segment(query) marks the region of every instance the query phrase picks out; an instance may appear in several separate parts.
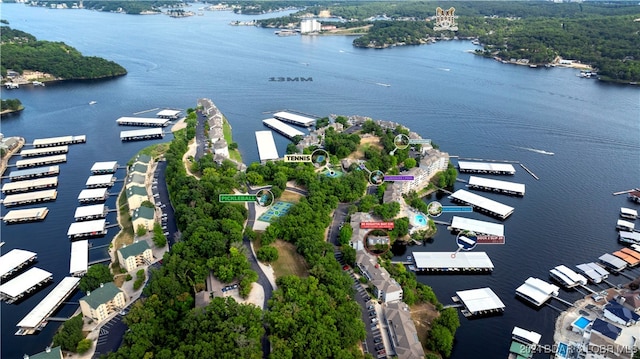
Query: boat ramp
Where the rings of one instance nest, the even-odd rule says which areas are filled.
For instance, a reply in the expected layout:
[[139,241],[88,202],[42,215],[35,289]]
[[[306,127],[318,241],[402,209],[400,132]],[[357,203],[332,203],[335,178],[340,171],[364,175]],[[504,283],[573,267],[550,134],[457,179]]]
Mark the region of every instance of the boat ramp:
[[316,119],[284,111],[273,113],[273,117],[278,120],[291,123],[303,127],[311,127],[316,123]]
[[56,310],[64,301],[76,288],[80,282],[80,278],[70,277],[65,277],[49,294],[20,321],[16,326],[20,328],[14,335],[26,335],[33,334],[42,329],[47,324],[46,319],[53,314]]
[[468,183],[468,187],[474,189],[482,190],[484,191],[495,192],[520,196],[524,196],[525,192],[525,184],[511,182],[498,180],[479,177],[475,176],[470,176]]
[[116,178],[113,174],[105,174],[101,175],[94,175],[89,177],[85,183],[86,187],[90,189],[95,188],[100,188],[111,187],[115,184]]
[[121,141],[131,141],[144,140],[155,139],[164,137],[164,133],[162,128],[153,128],[149,129],[145,129],[124,131],[120,131],[120,137]]
[[452,230],[457,232],[465,230],[472,231],[477,234],[485,235],[498,236],[504,236],[504,225],[500,224],[483,221],[456,216],[453,216],[450,227]]
[[504,220],[514,212],[514,208],[490,199],[478,195],[460,188],[450,196],[451,199],[457,202],[472,206],[479,211],[484,212]]
[[621,206],[620,213],[620,217],[633,220],[637,219],[638,215],[637,211],[633,209],[622,207]]
[[2,187],[2,193],[7,194],[26,192],[37,190],[50,188],[57,187],[58,183],[58,177],[43,177],[45,178],[40,178],[28,180],[5,183]]
[[493,263],[485,252],[460,252],[453,254],[450,252],[413,252],[413,258],[415,270],[421,272],[450,272],[454,273],[469,272],[491,272],[494,268]]
[[288,125],[274,118],[271,118],[263,120],[263,124],[290,139],[296,136],[304,136],[304,133]]
[[5,282],[5,279],[9,277],[24,267],[29,265],[37,259],[37,253],[29,251],[20,249],[13,249],[0,257],[0,281]]
[[167,118],[152,118],[130,117],[121,117],[116,120],[117,125],[132,126],[138,126],[159,127],[166,127],[171,121]]
[[83,206],[77,207],[75,211],[74,217],[76,221],[81,222],[79,221],[93,220],[98,219],[105,218],[108,212],[108,207],[103,204],[94,204],[96,205]]
[[78,239],[82,238],[102,236],[107,233],[106,224],[106,219],[99,219],[95,220],[80,222],[75,222],[71,224],[68,230],[67,234],[70,239]]
[[458,161],[458,167],[460,172],[475,173],[495,174],[506,175],[514,175],[516,171],[513,165],[506,163],[479,162],[462,161]]
[[84,143],[86,142],[86,135],[80,135],[76,136],[65,136],[48,138],[38,139],[33,140],[33,146],[37,148],[50,147],[60,146],[64,145]]
[[485,315],[498,314],[504,312],[505,306],[503,302],[499,298],[490,288],[481,288],[462,291],[457,291],[455,296],[451,299],[456,303],[461,303],[463,306],[462,314],[466,317]]
[[0,285],[0,300],[4,300],[9,304],[11,304],[37,289],[39,287],[52,280],[53,277],[51,273],[36,267],[34,267],[19,275],[11,280]]
[[261,162],[265,162],[269,160],[274,160],[280,158],[275,143],[272,131],[256,131],[255,133],[258,149],[260,160]]
[[118,168],[118,164],[117,161],[106,161],[104,162],[95,162],[91,168],[91,173],[95,175],[106,174],[112,174],[116,172]]
[[80,240],[71,243],[70,269],[69,270],[70,275],[76,277],[80,277],[87,273],[88,267],[88,259],[89,245],[88,240]]
[[529,277],[521,286],[516,289],[516,295],[522,298],[538,307],[544,304],[548,300],[553,297],[557,297],[559,294],[559,287],[555,285],[546,282],[540,279],[532,277]]
[[6,207],[29,204],[50,201],[57,199],[57,190],[53,189],[44,190],[24,193],[22,193],[9,195],[4,198],[3,203]]
[[2,219],[6,224],[10,224],[30,222],[39,221],[44,220],[47,215],[49,211],[47,207],[38,207],[36,208],[32,208],[20,210],[12,210],[6,213],[2,218]]
[[66,154],[59,155],[30,158],[16,161],[16,167],[19,169],[24,169],[26,168],[42,166],[55,164],[62,163],[67,161]]
[[23,149],[20,153],[21,157],[26,158],[31,157],[44,156],[53,155],[64,154],[68,153],[68,148],[70,148],[66,145],[64,146],[47,147],[41,148],[27,149]]
[[99,202],[104,201],[108,198],[109,194],[107,191],[107,188],[94,188],[90,189],[86,189],[82,190],[78,196],[79,203],[84,203]]
[[577,265],[578,270],[584,274],[593,284],[598,284],[604,281],[608,278],[609,272],[599,265],[595,263],[591,262]]
[[10,181],[20,181],[20,180],[36,178],[51,176],[57,176],[59,173],[59,168],[58,164],[53,166],[50,166],[34,168],[22,170],[12,171],[9,175]]

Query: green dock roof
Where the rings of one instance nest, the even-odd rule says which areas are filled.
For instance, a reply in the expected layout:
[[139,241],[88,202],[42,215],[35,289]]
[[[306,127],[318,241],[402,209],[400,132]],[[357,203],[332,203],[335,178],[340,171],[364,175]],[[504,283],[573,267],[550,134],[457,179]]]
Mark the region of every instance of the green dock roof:
[[525,359],[530,358],[532,354],[532,350],[530,346],[514,341],[512,341],[510,347],[510,352],[515,354],[517,355],[517,359]]

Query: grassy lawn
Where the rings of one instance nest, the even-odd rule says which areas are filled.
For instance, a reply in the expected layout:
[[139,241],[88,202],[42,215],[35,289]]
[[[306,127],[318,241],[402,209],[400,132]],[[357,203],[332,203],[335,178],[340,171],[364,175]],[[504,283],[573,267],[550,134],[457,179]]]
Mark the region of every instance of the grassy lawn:
[[375,136],[372,136],[361,138],[360,143],[358,147],[355,152],[351,153],[348,157],[350,159],[363,159],[365,150],[370,147],[374,147],[378,149],[382,149],[384,147],[380,143],[379,137]]
[[300,277],[308,277],[308,272],[307,263],[301,255],[296,252],[296,248],[293,244],[280,240],[278,240],[272,245],[278,249],[279,256],[278,260],[271,264],[277,278],[286,275],[294,275]]
[[151,145],[141,150],[132,158],[128,161],[127,165],[130,166],[134,163],[135,158],[138,154],[142,154],[151,156],[155,160],[156,160],[164,155],[168,149],[170,144],[168,141],[167,143],[163,143]]
[[119,212],[119,223],[122,228],[116,237],[114,245],[114,250],[116,250],[124,245],[133,243],[134,235],[134,231],[133,226],[130,215],[128,212],[129,208],[128,207],[126,195],[125,195],[124,191],[120,193],[118,200]]
[[281,195],[279,199],[281,201],[294,203],[298,203],[299,201],[303,196],[297,193],[296,193],[289,191],[284,191]]
[[[416,327],[417,334],[422,343],[425,339],[430,328],[430,324],[439,314],[434,305],[430,303],[421,303],[410,306],[411,317]],[[424,351],[427,351],[426,347]]]
[[[227,119],[223,115],[223,135],[226,142],[230,145],[233,141],[232,134],[232,130],[230,125]],[[229,150],[230,156],[231,159],[236,161],[238,162],[242,162],[242,158],[240,153],[238,149],[234,149],[236,150]]]

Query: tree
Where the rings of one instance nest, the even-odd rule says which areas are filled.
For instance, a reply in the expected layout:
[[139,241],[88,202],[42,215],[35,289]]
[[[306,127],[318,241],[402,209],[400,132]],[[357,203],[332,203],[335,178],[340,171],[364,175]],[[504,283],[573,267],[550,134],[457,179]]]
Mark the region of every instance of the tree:
[[341,249],[345,263],[352,265],[356,260],[356,250],[352,247],[348,245],[345,245],[341,247]]
[[95,264],[88,268],[87,273],[80,279],[79,287],[82,291],[86,293],[100,287],[100,284],[108,283],[113,281],[113,276],[107,266],[103,264]]
[[348,119],[346,117],[342,116],[338,116],[337,118],[336,116],[335,122],[338,123],[342,124],[345,128],[348,127]]
[[148,200],[144,200],[146,201],[143,201],[140,205],[144,207],[153,208],[155,208],[154,204],[150,201]]
[[82,328],[83,324],[82,314],[80,314],[74,317],[73,317],[65,322],[60,330],[55,334],[53,338],[53,342],[54,346],[61,346],[61,350],[75,352],[83,338]]
[[404,160],[404,164],[405,168],[410,169],[415,167],[417,163],[415,159],[413,158],[408,158]]
[[409,227],[409,221],[408,217],[403,217],[394,220],[394,227],[392,231],[393,234],[395,238],[405,237],[408,233]]
[[141,237],[147,234],[148,230],[147,229],[144,225],[141,224],[137,226],[136,232],[136,236]]
[[257,252],[256,254],[258,259],[262,262],[267,262],[267,263],[276,261],[278,258],[278,249],[272,246],[262,246]]
[[445,357],[450,357],[453,346],[453,340],[454,338],[451,332],[445,327],[439,324],[433,324],[431,329],[428,334],[427,338],[426,343],[427,348],[431,350],[437,351]]
[[358,210],[361,212],[368,212],[375,207],[379,203],[377,197],[372,195],[365,195],[360,201],[358,204]]
[[256,172],[247,172],[247,180],[250,184],[255,185],[259,185],[264,183],[264,180],[263,176]]
[[340,227],[339,238],[339,244],[342,246],[348,246],[349,243],[351,239],[351,237],[353,233],[353,229],[350,225],[346,224],[348,225],[343,225],[341,229]]
[[80,341],[77,345],[76,350],[76,352],[82,354],[86,352],[91,348],[93,343],[91,339],[86,338],[81,340]]
[[453,308],[447,308],[440,311],[440,316],[436,318],[434,322],[436,322],[447,328],[451,333],[455,333],[457,329],[460,325],[460,323],[457,310]]
[[236,150],[238,148],[238,144],[235,142],[233,142],[229,144],[228,147],[229,150]]

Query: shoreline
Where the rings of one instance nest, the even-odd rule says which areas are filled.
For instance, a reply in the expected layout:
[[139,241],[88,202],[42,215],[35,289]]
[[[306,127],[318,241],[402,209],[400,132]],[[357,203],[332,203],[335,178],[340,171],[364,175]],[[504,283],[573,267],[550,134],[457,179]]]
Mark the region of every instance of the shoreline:
[[5,154],[0,161],[0,176],[3,176],[7,168],[8,162],[13,155],[21,150],[25,143],[25,139],[22,137],[8,137],[11,138],[18,138],[18,144],[16,147]]

